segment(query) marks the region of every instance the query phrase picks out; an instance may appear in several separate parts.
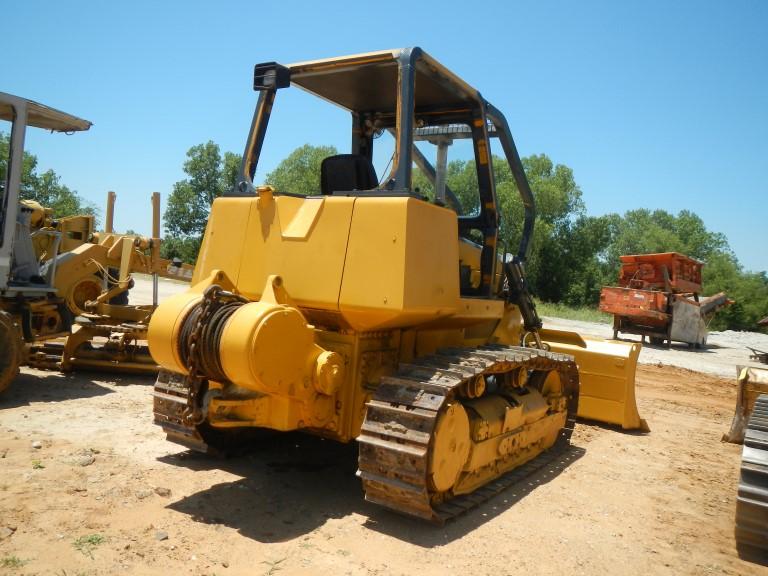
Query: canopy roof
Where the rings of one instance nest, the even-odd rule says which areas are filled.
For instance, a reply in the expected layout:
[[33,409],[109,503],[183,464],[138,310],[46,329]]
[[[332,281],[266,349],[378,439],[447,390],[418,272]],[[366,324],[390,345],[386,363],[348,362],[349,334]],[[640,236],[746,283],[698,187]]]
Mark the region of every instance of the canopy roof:
[[419,48],[404,48],[289,64],[291,82],[305,90],[353,112],[373,112],[392,113],[396,112],[398,89],[398,63],[410,59],[415,68],[415,112],[444,111],[459,111],[474,108],[481,102],[480,93]]
[[27,125],[58,132],[65,132],[84,131],[89,129],[93,123],[88,121],[49,107],[36,102],[5,93],[0,92],[0,120],[13,121],[15,117],[14,108],[27,107]]

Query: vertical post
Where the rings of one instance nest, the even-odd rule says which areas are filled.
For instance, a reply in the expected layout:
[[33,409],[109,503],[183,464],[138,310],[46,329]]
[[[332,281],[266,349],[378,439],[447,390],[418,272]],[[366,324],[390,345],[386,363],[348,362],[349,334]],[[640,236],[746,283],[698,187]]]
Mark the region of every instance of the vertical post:
[[508,124],[502,113],[486,102],[486,113],[495,126],[497,135],[501,144],[514,179],[524,207],[524,220],[518,252],[518,256],[522,261],[526,261],[528,255],[535,225],[536,211],[535,200],[528,181]]
[[483,234],[483,245],[480,258],[481,282],[477,292],[480,297],[492,297],[496,288],[496,275],[498,232],[499,225],[498,202],[496,198],[485,109],[485,103],[481,101],[480,105],[476,107],[472,112],[471,128],[477,173],[478,190],[480,203],[480,213],[474,220],[472,228],[479,231]]
[[435,197],[438,202],[444,205],[446,198],[447,157],[447,152],[450,141],[446,139],[440,139],[437,143],[436,175],[435,190]]
[[160,192],[153,192],[151,201],[152,203],[152,212],[153,216],[152,225],[152,239],[160,239]]
[[420,53],[416,51],[406,51],[401,54],[399,61],[398,88],[398,94],[396,116],[396,128],[395,159],[393,165],[393,170],[395,181],[394,186],[399,190],[410,191],[412,183],[412,156],[414,116],[415,68],[415,62]]
[[352,112],[352,130],[351,153],[363,155],[370,160],[372,157],[372,135],[367,133],[366,124],[367,116]]
[[17,216],[19,208],[19,192],[20,188],[27,117],[26,101],[18,100],[11,103],[15,116],[12,122],[9,152],[4,194],[0,197],[0,287],[5,288],[11,280],[12,272],[12,258]]
[[127,236],[120,237],[121,253],[121,257],[118,278],[118,283],[121,288],[128,288],[131,266],[131,262],[133,254],[134,242],[133,237]]
[[114,209],[116,197],[116,193],[113,191],[109,191],[107,198],[106,216],[105,227],[105,233],[110,234],[114,233],[113,221],[114,217]]
[[152,267],[153,307],[157,308],[159,301],[159,282],[157,270],[156,268],[160,257],[160,192],[153,192],[151,201],[153,218],[152,223],[151,253],[152,263]]
[[[47,285],[53,287],[55,281],[56,275],[56,271],[58,262],[58,258],[53,257],[50,261],[47,272],[46,281]],[[54,237],[53,246],[51,252],[53,254],[58,254],[61,241],[61,233],[57,232]]]
[[267,126],[270,116],[276,93],[275,89],[261,91],[260,93],[242,160],[236,189],[224,194],[233,196],[253,195],[252,186]]
[[153,292],[152,297],[152,301],[153,309],[157,307],[159,303],[159,281],[158,274],[155,270],[152,275],[152,288]]

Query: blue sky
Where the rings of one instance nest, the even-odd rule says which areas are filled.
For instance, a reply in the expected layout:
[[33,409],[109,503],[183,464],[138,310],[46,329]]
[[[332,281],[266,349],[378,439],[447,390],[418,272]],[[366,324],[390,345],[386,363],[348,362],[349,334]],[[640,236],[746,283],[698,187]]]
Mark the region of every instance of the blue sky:
[[[640,208],[693,209],[713,231],[723,232],[746,269],[768,271],[768,1],[617,2],[613,1],[361,2],[51,2],[10,1],[4,11],[0,48],[4,57],[0,89],[42,102],[94,121],[90,132],[68,136],[30,131],[27,144],[44,169],[53,168],[65,183],[102,208],[107,189],[118,192],[117,228],[149,232],[151,191],[160,191],[166,198],[175,182],[183,177],[182,166],[188,147],[212,139],[224,149],[241,153],[256,99],[252,86],[252,65],[262,61],[288,62],[417,44],[479,89],[507,117],[522,155],[544,153],[573,169],[591,215]],[[347,147],[348,116],[289,91],[280,94],[259,172],[262,176],[293,148],[306,142]]]

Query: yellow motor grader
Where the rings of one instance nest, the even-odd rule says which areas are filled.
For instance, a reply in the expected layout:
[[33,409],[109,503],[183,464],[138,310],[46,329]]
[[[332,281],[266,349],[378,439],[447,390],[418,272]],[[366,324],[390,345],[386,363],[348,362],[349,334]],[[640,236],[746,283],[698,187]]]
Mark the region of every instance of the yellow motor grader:
[[0,210],[0,393],[9,385],[23,364],[67,370],[80,367],[149,372],[157,370],[144,343],[148,319],[156,305],[127,306],[127,292],[131,284],[131,271],[152,274],[156,281],[158,275],[184,279],[191,277],[191,267],[161,259],[159,255],[159,193],[153,196],[153,237],[114,234],[111,228],[115,194],[109,193],[106,232],[94,232],[94,217],[86,215],[55,219],[50,210],[33,201],[19,201],[24,140],[27,125],[67,133],[89,129],[92,123],[25,99],[0,92],[0,119],[11,122],[11,136]]
[[[113,219],[116,194],[110,191],[107,200],[106,224],[103,232],[92,232],[84,242],[78,244],[71,238],[67,249],[42,267],[56,265],[55,284],[58,295],[64,298],[68,311],[75,317],[70,334],[56,340],[49,339],[31,346],[28,361],[29,365],[39,368],[67,371],[86,368],[131,373],[155,373],[158,367],[151,357],[146,344],[147,324],[158,302],[158,277],[190,281],[193,266],[160,258],[160,194],[156,192],[152,195],[153,220],[152,237],[114,233]],[[129,290],[133,285],[133,273],[151,274],[153,282],[153,303],[144,305],[129,304]],[[57,221],[51,229],[63,235],[73,228],[85,228],[84,221],[90,218],[90,226],[93,230],[93,216],[76,216]],[[38,253],[39,258],[44,261],[46,253]],[[42,244],[36,244],[39,251]]]
[[[237,184],[226,196],[214,200],[190,289],[163,302],[151,317],[148,336],[152,357],[163,367],[154,390],[154,418],[171,440],[201,451],[222,450],[243,429],[300,430],[338,441],[359,443],[359,472],[368,500],[409,515],[439,522],[465,511],[504,487],[567,444],[577,415],[631,428],[645,428],[635,405],[634,381],[639,345],[590,339],[577,334],[543,329],[526,284],[524,265],[535,220],[535,202],[504,115],[476,90],[417,47],[285,65],[270,62],[255,66],[254,87],[259,94]],[[305,196],[252,183],[277,94],[293,85],[349,111],[351,118],[351,151],[324,159],[316,195]],[[436,169],[415,143],[458,138],[471,141],[477,174],[477,209],[465,214],[446,184],[444,154],[439,149]],[[498,246],[499,220],[490,139],[498,138],[525,205],[521,244],[515,257],[506,255]],[[395,139],[390,171],[379,179],[373,165],[374,145],[387,130]],[[422,196],[411,180],[414,161],[436,188],[434,200]]]
[[[41,225],[41,213],[36,211],[39,205],[19,203],[25,135],[28,126],[64,133],[89,130],[90,122],[26,99],[0,92],[0,120],[11,123],[8,156],[5,160],[5,175],[0,195],[0,391],[4,390],[18,373],[19,366],[26,363],[28,355],[27,343],[68,335],[72,326],[72,317],[63,298],[59,297],[55,286],[56,266],[50,266],[43,272],[36,252],[32,234],[33,228]],[[61,235],[50,234],[51,244],[48,249],[58,255]]]

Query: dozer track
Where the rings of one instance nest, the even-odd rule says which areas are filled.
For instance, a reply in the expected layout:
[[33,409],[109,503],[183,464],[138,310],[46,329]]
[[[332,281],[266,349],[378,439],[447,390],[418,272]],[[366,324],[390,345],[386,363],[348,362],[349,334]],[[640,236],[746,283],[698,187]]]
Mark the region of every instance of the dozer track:
[[182,445],[196,451],[206,453],[214,453],[218,451],[215,447],[209,446],[201,434],[200,427],[189,422],[185,415],[190,402],[189,395],[190,391],[184,376],[165,370],[161,369],[156,380],[153,391],[153,411],[155,424],[160,425],[167,435],[168,440]]
[[184,376],[170,371],[161,369],[156,380],[153,391],[153,403],[154,423],[162,427],[167,436],[167,440],[181,445],[195,451],[214,456],[229,456],[243,453],[257,441],[262,441],[274,432],[266,429],[236,428],[216,429],[206,422],[194,423],[187,416],[191,409],[190,388]]
[[760,556],[764,561],[768,556],[768,395],[762,394],[756,401],[746,429],[741,464],[736,510],[735,538],[740,553],[750,556]]
[[[367,500],[405,514],[423,518],[440,524],[477,506],[556,459],[569,444],[578,406],[578,371],[572,356],[530,348],[491,345],[475,348],[439,350],[437,355],[415,360],[413,364],[401,365],[396,375],[383,378],[367,408],[366,417],[358,440],[360,444],[359,471]],[[514,462],[514,466],[501,458],[494,463],[497,473],[478,488],[468,493],[454,496],[450,490],[441,492],[430,486],[429,461],[435,446],[435,431],[438,418],[455,401],[466,397],[467,388],[478,375],[501,374],[516,370],[526,371],[530,380],[539,376],[539,387],[543,381],[542,377],[553,371],[558,372],[567,402],[566,422],[555,444],[548,450]]]

